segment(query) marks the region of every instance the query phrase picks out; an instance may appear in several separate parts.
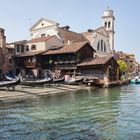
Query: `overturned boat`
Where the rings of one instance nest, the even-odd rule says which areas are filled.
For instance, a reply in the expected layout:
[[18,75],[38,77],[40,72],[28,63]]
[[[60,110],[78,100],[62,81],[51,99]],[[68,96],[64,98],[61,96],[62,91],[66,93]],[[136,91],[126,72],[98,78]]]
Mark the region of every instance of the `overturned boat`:
[[50,85],[53,81],[53,79],[51,78],[46,79],[45,77],[45,79],[35,80],[23,80],[21,81],[21,85],[28,86],[34,86],[32,87],[39,86],[44,86],[48,84]]

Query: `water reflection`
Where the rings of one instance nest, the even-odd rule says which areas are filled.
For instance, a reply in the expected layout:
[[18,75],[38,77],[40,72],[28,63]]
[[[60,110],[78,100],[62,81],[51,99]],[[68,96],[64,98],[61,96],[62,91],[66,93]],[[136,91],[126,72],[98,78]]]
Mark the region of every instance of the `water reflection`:
[[140,120],[138,119],[140,116],[140,97],[139,90],[140,92],[140,87],[136,85],[128,86],[106,89],[102,89],[80,90],[75,92],[65,93],[58,94],[54,96],[44,96],[33,99],[14,101],[16,102],[0,102],[0,139],[18,140],[21,139],[37,140],[39,139],[44,140],[48,139],[49,140],[98,140],[122,140],[137,139],[140,135],[140,130],[139,126]]

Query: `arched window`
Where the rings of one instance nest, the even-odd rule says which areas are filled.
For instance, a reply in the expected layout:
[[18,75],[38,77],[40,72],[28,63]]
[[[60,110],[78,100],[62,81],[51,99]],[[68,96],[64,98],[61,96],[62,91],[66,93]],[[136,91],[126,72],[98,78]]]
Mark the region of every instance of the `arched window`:
[[101,51],[103,51],[103,40],[101,40]]
[[104,41],[104,52],[106,52],[106,45]]
[[98,41],[97,49],[99,52],[100,48],[100,41]]
[[110,24],[112,23],[108,22],[108,28],[110,28]]
[[107,22],[105,22],[104,26],[107,27]]
[[102,40],[102,39],[98,41],[97,47],[97,51],[106,52],[107,50],[106,44],[104,40]]
[[31,46],[31,50],[36,50],[36,45],[34,44]]
[[26,49],[26,51],[29,51],[29,46],[27,44]]

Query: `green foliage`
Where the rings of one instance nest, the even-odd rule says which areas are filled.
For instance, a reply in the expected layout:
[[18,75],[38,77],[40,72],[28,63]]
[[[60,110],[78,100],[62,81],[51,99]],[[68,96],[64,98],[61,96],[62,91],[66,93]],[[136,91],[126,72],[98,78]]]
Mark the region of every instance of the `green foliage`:
[[80,53],[77,53],[76,55],[76,59],[79,60],[80,60],[81,56]]
[[127,66],[126,62],[125,62],[122,60],[118,60],[117,63],[119,64],[119,68],[120,72],[123,72],[127,71]]
[[49,61],[49,64],[52,64],[53,62],[53,60],[51,58]]

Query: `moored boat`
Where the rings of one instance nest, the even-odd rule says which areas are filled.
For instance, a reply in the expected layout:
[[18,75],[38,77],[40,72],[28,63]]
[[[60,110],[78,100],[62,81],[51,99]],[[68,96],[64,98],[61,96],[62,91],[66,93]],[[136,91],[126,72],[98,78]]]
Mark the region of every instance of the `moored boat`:
[[135,82],[135,84],[140,84],[140,79],[136,79]]
[[129,81],[131,82],[129,83],[134,84],[140,84],[140,78],[137,76]]
[[16,79],[9,81],[0,81],[0,87],[5,87],[9,89],[11,87],[14,89],[16,85],[19,85],[20,83],[20,78],[18,76]]
[[135,79],[131,79],[130,82],[131,84],[135,84]]
[[25,80],[21,81],[21,85],[28,86],[43,86],[49,84],[50,84],[54,81],[53,80],[52,78],[45,79],[47,78],[39,80],[27,80],[29,81]]
[[56,84],[64,83],[65,79],[64,76],[63,78],[55,79],[53,79],[53,83]]
[[4,76],[8,82],[9,81],[16,80],[16,77],[12,77],[5,75]]
[[73,78],[69,77],[66,81],[65,79],[65,83],[68,84],[78,84],[83,83],[84,77],[74,77],[76,78],[72,77]]

